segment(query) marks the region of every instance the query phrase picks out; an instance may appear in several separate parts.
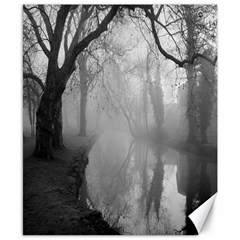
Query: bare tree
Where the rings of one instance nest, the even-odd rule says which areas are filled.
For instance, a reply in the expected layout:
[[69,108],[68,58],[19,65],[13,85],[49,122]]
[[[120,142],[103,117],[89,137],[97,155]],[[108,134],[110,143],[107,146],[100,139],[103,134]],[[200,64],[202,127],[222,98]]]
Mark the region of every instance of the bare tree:
[[[189,125],[188,138],[188,142],[196,142],[197,122],[197,109],[194,97],[194,90],[196,87],[196,67],[199,61],[198,59],[203,59],[210,65],[216,66],[217,56],[215,57],[204,54],[205,49],[211,48],[216,46],[216,20],[212,20],[211,17],[216,15],[216,5],[162,5],[160,6],[153,7],[149,10],[144,9],[147,16],[148,16],[151,23],[151,28],[157,47],[164,57],[173,61],[180,67],[184,67],[186,71],[186,75],[188,83],[187,85],[188,89],[187,98],[187,117]],[[169,39],[175,47],[174,55],[169,54],[162,46],[160,40],[161,38],[158,33],[158,29],[161,29]],[[186,59],[183,59],[185,55]]]
[[23,84],[23,99],[24,107],[28,107],[28,112],[31,132],[30,134],[32,138],[34,135],[34,130],[36,110],[39,104],[41,95],[45,88],[45,87],[41,79],[34,73],[36,66],[35,68],[34,63],[37,53],[38,49],[34,43],[34,37],[29,26],[26,24],[26,20],[24,20],[23,27],[23,67],[24,74],[23,75],[24,79]]
[[[61,98],[66,86],[68,80],[75,68],[75,61],[78,55],[88,46],[90,42],[99,37],[106,30],[108,25],[116,14],[119,6],[115,5],[109,8],[105,11],[103,20],[90,29],[88,35],[79,41],[79,35],[81,31],[83,22],[88,21],[92,15],[95,6],[90,6],[60,5],[54,16],[50,17],[47,10],[44,6],[23,6],[24,13],[26,14],[33,29],[38,43],[46,56],[48,60],[47,74],[46,79],[46,88],[42,96],[39,107],[37,111],[36,136],[36,145],[34,153],[35,156],[48,159],[53,158],[52,143],[54,128],[59,129],[59,135],[61,134],[62,123],[61,122]],[[77,9],[81,15],[80,19],[76,26],[74,35],[71,39],[71,43],[68,43],[70,31],[65,31],[65,26],[70,22],[71,24],[73,14],[76,14]],[[39,14],[46,30],[48,46],[45,44],[43,34],[42,35],[38,24]],[[62,41],[64,41],[65,58],[61,67],[59,66],[58,59]],[[59,137],[59,141],[62,142],[61,136]],[[54,21],[50,21],[52,17]]]
[[[215,99],[214,98],[214,90],[216,83],[216,74],[215,69],[204,60],[202,60],[200,64],[200,66],[199,70],[201,75],[199,77],[198,82],[199,82],[198,86],[196,90],[197,97],[198,119],[201,136],[201,142],[204,144],[208,143],[207,130],[210,125],[211,119],[213,115],[213,107]],[[205,55],[211,55],[211,51],[207,51],[206,50]]]
[[[190,55],[192,56],[186,56],[186,58],[184,59],[179,58],[175,54],[175,56],[167,52],[163,47],[161,43],[160,38],[158,35],[158,31],[157,30],[156,25],[161,27],[166,30],[167,34],[172,38],[174,43],[178,49],[176,52],[179,55],[180,50],[177,45],[176,41],[173,37],[173,34],[172,34],[168,31],[168,27],[172,24],[176,23],[177,21],[178,20],[173,20],[172,22],[165,25],[159,20],[161,17],[162,12],[164,8],[164,5],[156,5],[158,6],[143,7],[144,11],[146,15],[150,21],[151,28],[148,29],[151,31],[154,38],[156,44],[160,52],[165,58],[170,60],[180,67],[184,67],[187,64],[193,64],[196,59],[201,58],[202,58],[209,62],[210,64],[215,65],[217,61],[217,56],[213,59],[211,59],[203,54],[199,52],[195,52],[195,51]],[[179,13],[174,11],[173,10],[173,14],[176,15]],[[179,33],[182,34],[182,30],[174,34],[175,35]],[[214,26],[214,29],[216,29],[216,26]]]
[[[62,107],[61,98],[69,78],[75,69],[75,61],[80,53],[95,39],[96,39],[104,32],[108,30],[108,25],[119,12],[117,20],[121,20],[125,16],[126,11],[133,12],[137,9],[141,10],[146,16],[151,27],[149,27],[153,35],[156,44],[161,54],[165,57],[175,62],[178,66],[182,67],[186,64],[193,64],[194,60],[198,58],[203,58],[212,64],[216,64],[217,57],[212,60],[200,53],[194,52],[191,57],[184,60],[180,60],[164,50],[158,37],[155,24],[162,25],[158,18],[162,13],[163,6],[141,5],[124,5],[120,6],[116,5],[112,6],[108,5],[104,7],[92,5],[62,5],[53,7],[40,5],[32,5],[28,6],[23,6],[23,10],[27,17],[36,41],[38,45],[45,55],[47,62],[47,67],[45,85],[45,90],[41,98],[37,112],[36,135],[36,145],[34,155],[41,158],[45,158],[49,159],[53,157],[52,146],[53,141],[59,147],[63,146],[62,141],[62,122],[61,115]],[[81,38],[80,36],[82,32],[84,23],[89,27],[86,35]],[[40,83],[38,77],[31,74],[32,79]],[[61,49],[63,49],[65,54],[64,58],[60,58],[62,54]],[[75,21],[75,16],[78,16],[78,22]]]
[[[160,64],[159,59],[154,59],[153,57],[151,61],[151,52],[149,52],[147,56],[146,66],[147,78],[148,90],[150,98],[153,111],[153,115],[155,120],[156,128],[157,131],[155,133],[158,138],[162,136],[162,126],[164,122],[164,112],[163,93],[161,84],[160,71]],[[154,78],[151,77],[151,68],[155,70],[155,74]],[[154,65],[155,63],[155,67],[154,69]]]

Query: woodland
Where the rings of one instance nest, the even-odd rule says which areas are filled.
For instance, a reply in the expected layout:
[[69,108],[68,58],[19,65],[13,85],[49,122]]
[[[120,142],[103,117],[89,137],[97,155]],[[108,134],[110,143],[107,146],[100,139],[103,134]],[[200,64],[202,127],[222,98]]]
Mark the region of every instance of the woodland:
[[[74,178],[75,195],[82,205],[90,209],[103,210],[93,193],[100,189],[106,196],[109,186],[125,195],[119,188],[123,182],[120,178],[128,182],[131,160],[134,156],[136,167],[140,163],[142,198],[146,195],[146,216],[150,212],[152,202],[155,207],[156,215],[159,221],[159,212],[165,216],[160,210],[165,175],[162,160],[169,148],[174,149],[179,153],[178,175],[185,165],[181,163],[182,154],[186,155],[190,171],[188,181],[192,181],[196,169],[192,154],[200,158],[195,162],[199,168],[200,188],[194,185],[187,190],[178,182],[178,192],[187,196],[185,212],[186,216],[211,195],[209,188],[204,190],[207,185],[205,163],[216,164],[217,148],[217,65],[218,61],[217,44],[217,5],[169,5],[23,5],[23,131],[24,165],[24,207],[25,215],[24,226],[26,234],[111,234],[111,227],[103,233],[96,229],[92,232],[85,226],[85,231],[50,231],[40,227],[35,229],[28,220],[31,202],[30,196],[33,190],[42,191],[37,184],[44,184],[42,178],[48,174],[64,182],[58,174],[70,166],[62,160],[77,164],[78,168]],[[120,217],[109,210],[103,219],[119,233],[124,232],[119,225],[114,224]],[[89,176],[103,172],[91,193],[87,193],[86,181],[91,185],[91,177],[86,177],[87,165],[89,165]],[[156,164],[151,166],[152,178],[148,175],[147,160],[150,150],[153,154]],[[192,225],[186,217],[185,222],[175,233],[186,231],[192,233]],[[104,179],[111,171],[115,174],[110,185],[105,185]],[[104,165],[96,165],[95,161],[102,153],[106,154]],[[35,177],[32,172],[37,167],[42,169],[47,166],[46,173],[40,171]],[[116,160],[121,151],[126,153],[124,159]],[[174,233],[164,228],[163,233]],[[36,185],[29,183],[34,177]],[[89,224],[96,225],[88,218]],[[34,207],[32,211],[42,211]],[[113,168],[107,170],[111,163]],[[176,175],[179,182],[181,177]],[[102,185],[97,187],[100,181]],[[153,190],[160,186],[159,190]]]

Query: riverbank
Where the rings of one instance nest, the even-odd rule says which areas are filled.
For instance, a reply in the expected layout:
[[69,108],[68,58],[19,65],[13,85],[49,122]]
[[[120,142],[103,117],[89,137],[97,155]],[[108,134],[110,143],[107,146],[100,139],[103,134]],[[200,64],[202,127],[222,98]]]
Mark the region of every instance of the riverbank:
[[206,160],[210,160],[209,159],[214,162],[217,162],[217,146],[210,144],[194,144],[188,143],[172,142],[167,143],[169,144],[165,144],[168,146],[176,149],[181,151],[190,153],[204,157],[205,157]]
[[[31,156],[34,146],[34,139],[25,139],[23,145],[24,145],[23,176],[23,235],[102,235],[120,234],[117,231],[110,227],[108,223],[104,221],[102,215],[99,211],[91,209],[84,205],[80,204],[76,197],[74,188],[76,180],[72,174],[73,167],[77,160],[82,160],[77,158],[82,151],[90,147],[92,143],[92,139],[77,137],[65,137],[65,142],[66,150],[55,151],[55,159],[51,161],[40,160]],[[82,167],[86,167],[87,162],[78,166]],[[80,169],[83,173],[85,169]]]
[[161,146],[169,147],[183,153],[196,155],[201,156],[204,161],[212,162],[217,163],[217,145],[210,144],[192,143],[183,142],[175,141],[168,141],[162,142],[158,142],[158,145]]

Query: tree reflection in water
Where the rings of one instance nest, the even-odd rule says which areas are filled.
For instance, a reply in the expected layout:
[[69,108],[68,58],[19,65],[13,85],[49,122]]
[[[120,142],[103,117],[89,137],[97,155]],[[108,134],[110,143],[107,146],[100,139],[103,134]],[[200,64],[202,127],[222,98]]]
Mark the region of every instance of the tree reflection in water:
[[156,154],[155,154],[157,161],[157,162],[153,171],[153,176],[150,185],[147,197],[146,206],[146,215],[148,216],[152,205],[153,203],[155,213],[156,213],[157,218],[159,221],[159,212],[161,199],[163,191],[163,182],[164,172],[163,163],[161,157],[161,153],[159,152]]
[[[216,186],[213,186],[212,191],[210,186],[215,184],[210,181],[207,171],[208,164],[200,159],[197,159],[190,155],[181,155],[180,162],[179,170],[181,171],[181,166],[185,166],[185,173],[182,173],[182,175],[185,175],[185,180],[179,181],[179,190],[182,194],[186,195],[186,206],[185,210],[186,222],[185,226],[182,230],[185,234],[190,235],[197,234],[197,230],[188,216],[197,208],[202,204],[214,194],[216,190]],[[214,170],[216,167],[214,165]]]
[[[118,138],[115,142],[112,138],[110,144],[104,141],[96,143],[89,156],[89,165],[87,171],[88,192],[86,196],[92,199],[86,202],[101,211],[105,219],[112,225],[125,234],[195,234],[196,230],[187,216],[213,194],[211,187],[208,171],[208,164],[197,157],[190,154],[182,154],[165,147],[148,142],[127,140]],[[86,201],[83,196],[82,201]]]

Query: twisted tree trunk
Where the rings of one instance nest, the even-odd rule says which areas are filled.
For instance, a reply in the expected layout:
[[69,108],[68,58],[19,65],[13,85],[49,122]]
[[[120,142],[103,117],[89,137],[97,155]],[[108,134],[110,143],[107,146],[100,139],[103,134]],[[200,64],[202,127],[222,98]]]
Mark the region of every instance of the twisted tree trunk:
[[54,126],[54,120],[53,113],[56,108],[57,103],[53,103],[50,99],[51,94],[47,92],[43,94],[39,107],[37,111],[36,134],[36,144],[35,148],[34,153],[33,155],[40,158],[53,159],[52,142]]
[[36,127],[36,144],[34,152],[34,156],[41,158],[49,159],[53,159],[53,146],[56,147],[62,146],[62,120],[61,116],[62,108],[62,103],[61,98],[65,88],[65,83],[64,78],[60,77],[60,72],[55,68],[50,68],[48,72],[46,82],[49,84],[46,84],[47,87],[43,94],[36,114],[37,118]]
[[[53,30],[50,22],[44,25],[46,26],[50,45],[49,50],[42,40],[38,28],[37,24],[30,10],[24,6],[24,11],[27,15],[33,27],[35,34],[40,46],[48,59],[47,75],[46,80],[46,88],[42,96],[36,115],[37,119],[36,126],[36,144],[34,152],[35,156],[40,158],[51,159],[53,158],[53,152],[52,148],[53,138],[55,143],[58,145],[62,143],[62,137],[60,134],[62,128],[61,123],[61,118],[60,114],[61,110],[61,98],[66,86],[67,82],[75,68],[75,61],[78,55],[95,39],[108,29],[108,25],[117,13],[119,7],[118,5],[114,5],[107,14],[97,28],[86,36],[79,42],[78,36],[82,28],[79,28],[79,32],[77,30],[68,49],[67,41],[64,42],[65,58],[63,65],[59,69],[58,62],[58,58],[67,17],[71,9],[77,8],[76,6],[70,5],[61,5],[57,13],[56,17],[54,30]],[[68,37],[68,34],[65,35],[65,41]],[[56,133],[55,138],[54,138],[54,132]]]

